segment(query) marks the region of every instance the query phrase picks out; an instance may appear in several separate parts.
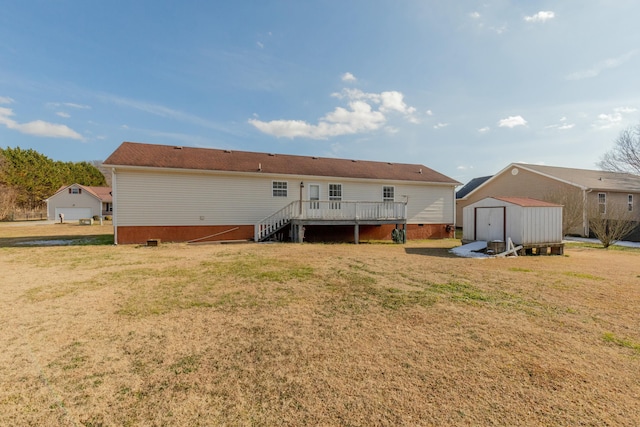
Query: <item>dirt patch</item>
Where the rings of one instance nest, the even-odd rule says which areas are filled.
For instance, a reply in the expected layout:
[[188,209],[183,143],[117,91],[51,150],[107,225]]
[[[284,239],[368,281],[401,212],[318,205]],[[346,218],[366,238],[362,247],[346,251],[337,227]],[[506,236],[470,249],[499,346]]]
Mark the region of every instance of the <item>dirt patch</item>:
[[394,244],[345,245],[285,244],[208,245],[114,246],[0,248],[1,289],[0,299],[0,424],[9,425],[595,425],[640,425],[640,266],[639,250],[613,251],[568,245],[564,256],[477,260],[451,257],[446,250],[459,242],[446,240]]

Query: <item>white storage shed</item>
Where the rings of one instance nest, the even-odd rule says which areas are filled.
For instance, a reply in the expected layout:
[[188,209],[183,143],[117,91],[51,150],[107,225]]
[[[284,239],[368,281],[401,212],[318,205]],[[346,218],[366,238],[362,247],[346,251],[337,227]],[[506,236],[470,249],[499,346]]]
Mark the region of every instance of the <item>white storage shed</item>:
[[551,246],[561,244],[563,238],[562,231],[562,206],[544,201],[529,198],[513,197],[487,197],[463,208],[463,242],[478,241],[506,241],[510,237],[515,245],[521,245],[527,247]]

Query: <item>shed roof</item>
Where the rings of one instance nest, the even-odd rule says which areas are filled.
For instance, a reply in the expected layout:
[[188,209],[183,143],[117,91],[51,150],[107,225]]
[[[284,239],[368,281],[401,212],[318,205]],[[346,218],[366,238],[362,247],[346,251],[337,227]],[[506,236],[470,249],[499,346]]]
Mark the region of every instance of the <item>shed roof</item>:
[[548,202],[536,199],[523,197],[491,197],[494,199],[514,204],[523,207],[562,207],[562,205]]
[[379,179],[435,183],[459,185],[459,182],[423,165],[316,157],[251,152],[148,144],[144,143],[123,142],[102,164],[112,166],[122,166],[239,172],[248,172],[274,174]]

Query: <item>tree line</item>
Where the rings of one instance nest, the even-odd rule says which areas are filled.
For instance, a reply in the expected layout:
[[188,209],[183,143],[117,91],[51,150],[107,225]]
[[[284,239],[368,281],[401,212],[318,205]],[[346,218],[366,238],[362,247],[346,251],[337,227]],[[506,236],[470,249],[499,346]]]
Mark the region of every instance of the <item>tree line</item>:
[[16,210],[31,211],[42,209],[45,205],[45,200],[56,192],[61,187],[75,183],[88,186],[107,186],[104,175],[90,162],[69,162],[55,161],[32,149],[25,149],[8,147],[4,149],[0,148],[0,220],[5,219],[8,214]]

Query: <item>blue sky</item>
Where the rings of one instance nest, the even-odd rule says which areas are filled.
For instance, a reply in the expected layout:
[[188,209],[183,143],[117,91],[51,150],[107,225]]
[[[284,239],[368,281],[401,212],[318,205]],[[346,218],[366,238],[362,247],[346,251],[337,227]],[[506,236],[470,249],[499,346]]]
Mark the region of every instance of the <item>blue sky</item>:
[[493,174],[515,161],[592,169],[622,129],[640,122],[640,2],[631,0],[506,1],[369,0],[279,1],[145,1],[24,0],[3,2],[0,17],[0,146],[32,148],[57,161],[104,160],[122,141],[126,141],[424,164],[464,183],[474,177]]

